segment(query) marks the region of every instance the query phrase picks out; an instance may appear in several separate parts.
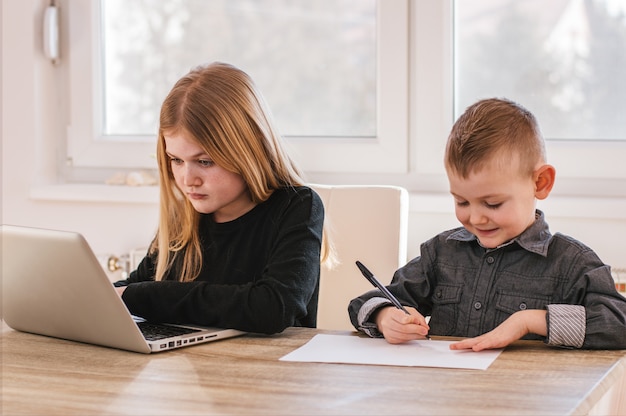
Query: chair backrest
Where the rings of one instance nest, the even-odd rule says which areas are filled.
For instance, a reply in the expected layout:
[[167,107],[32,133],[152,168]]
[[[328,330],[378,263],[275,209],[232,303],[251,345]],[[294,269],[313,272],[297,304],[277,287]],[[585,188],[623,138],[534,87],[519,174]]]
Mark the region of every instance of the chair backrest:
[[398,186],[362,185],[322,185],[312,184],[311,186],[320,196],[325,206],[325,223],[335,250],[338,263],[334,268],[328,269],[323,265],[321,271],[317,324],[317,328],[350,330],[354,329],[349,320],[347,309],[350,300],[374,288],[356,268],[355,261],[359,260],[384,284],[388,284],[391,280],[393,273],[407,261],[408,194],[407,190]]

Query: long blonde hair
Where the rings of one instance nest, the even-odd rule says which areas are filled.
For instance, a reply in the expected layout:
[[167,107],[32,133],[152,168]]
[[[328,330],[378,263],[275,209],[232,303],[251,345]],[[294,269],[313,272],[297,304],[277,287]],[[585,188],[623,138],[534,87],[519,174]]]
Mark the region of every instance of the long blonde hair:
[[[178,81],[164,100],[161,108],[157,147],[157,157],[160,181],[160,215],[158,231],[149,251],[158,255],[155,280],[162,280],[175,260],[181,262],[180,281],[194,280],[199,274],[202,266],[201,244],[198,230],[200,215],[176,186],[169,159],[165,151],[164,135],[184,131],[194,138],[216,164],[230,171],[241,175],[247,186],[253,202],[260,203],[267,200],[274,190],[287,186],[300,186],[304,184],[300,171],[284,150],[280,136],[274,126],[270,111],[251,78],[243,71],[229,64],[216,62],[195,68]],[[321,260],[325,261],[332,254],[325,232],[322,244]],[[179,261],[176,256],[184,256]]]

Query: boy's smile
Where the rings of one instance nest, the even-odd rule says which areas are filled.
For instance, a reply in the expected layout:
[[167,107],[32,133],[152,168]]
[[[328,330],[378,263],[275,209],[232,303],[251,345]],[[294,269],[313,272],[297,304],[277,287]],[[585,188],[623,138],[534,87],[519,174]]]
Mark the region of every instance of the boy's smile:
[[532,177],[522,175],[517,163],[496,163],[490,162],[478,171],[474,171],[465,179],[449,169],[448,174],[450,191],[455,200],[455,212],[457,218],[467,230],[477,237],[482,246],[489,248],[495,248],[511,240],[519,235],[534,222],[536,202],[535,193],[535,183]]

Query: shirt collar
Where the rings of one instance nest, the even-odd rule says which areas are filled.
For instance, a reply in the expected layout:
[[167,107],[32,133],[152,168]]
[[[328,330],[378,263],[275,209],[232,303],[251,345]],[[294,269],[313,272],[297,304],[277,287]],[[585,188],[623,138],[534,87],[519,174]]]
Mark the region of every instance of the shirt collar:
[[[515,243],[526,250],[546,257],[549,245],[552,235],[546,222],[544,213],[540,210],[536,210],[536,219],[533,224],[518,236],[511,240],[502,244],[496,248],[487,250],[496,250],[509,245]],[[466,242],[475,241],[480,244],[476,236],[468,231],[464,228],[459,229],[448,236],[448,239],[453,240]]]

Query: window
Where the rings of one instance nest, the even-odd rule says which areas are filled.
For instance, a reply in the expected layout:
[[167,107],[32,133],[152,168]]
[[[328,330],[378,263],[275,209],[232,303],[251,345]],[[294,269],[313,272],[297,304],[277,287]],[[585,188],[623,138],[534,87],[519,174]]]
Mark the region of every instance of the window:
[[[470,103],[487,96],[508,96],[535,112],[547,140],[549,162],[557,166],[556,194],[626,196],[626,126],[622,117],[626,112],[624,28],[624,1],[614,0],[440,0],[354,0],[359,6],[348,6],[348,0],[195,0],[105,0],[108,7],[119,1],[124,13],[112,23],[134,29],[128,40],[102,41],[100,35],[112,29],[102,24],[100,0],[66,1],[70,24],[69,66],[71,120],[68,130],[68,152],[71,169],[86,178],[93,169],[154,167],[155,111],[148,109],[160,101],[176,79],[195,64],[215,60],[231,61],[251,74],[267,98],[292,155],[314,181],[334,183],[382,183],[402,185],[413,191],[448,192],[442,158],[446,139],[454,120]],[[182,54],[176,42],[194,43],[193,51],[201,50],[198,56],[148,63],[159,68],[145,76],[116,64],[109,55],[131,54],[149,23],[168,12],[174,31],[160,40],[171,46],[173,53]],[[182,41],[189,11],[168,11],[167,7],[184,4],[205,8],[220,6],[223,16],[216,36],[248,39],[237,47],[222,47],[229,43],[213,41],[209,52],[203,42]],[[106,80],[127,82],[132,76],[162,85],[139,113],[133,113],[132,121],[124,120],[131,96],[110,92]],[[264,21],[253,34],[227,30],[234,22],[253,31],[255,18]],[[126,21],[139,12],[136,3],[153,6],[155,15],[142,12],[142,17]],[[328,33],[333,36],[313,36],[315,44],[303,43],[311,33]],[[332,76],[330,80],[318,76],[326,69]],[[262,54],[250,48],[258,40]],[[305,78],[300,84],[292,74]],[[114,117],[115,108],[125,109]],[[169,66],[180,61],[180,67]]]
[[549,162],[556,164],[558,175],[572,178],[626,178],[623,159],[626,151],[626,76],[626,6],[623,1],[609,0],[528,0],[523,2],[511,0],[464,0],[455,2],[454,71],[454,113],[457,118],[468,105],[483,97],[504,96],[519,102],[535,114],[547,141]]
[[279,0],[91,0],[82,2],[70,2],[70,57],[71,123],[68,130],[68,154],[71,165],[78,168],[153,168],[158,113],[161,102],[175,81],[193,66],[217,60],[235,64],[250,74],[264,94],[295,159],[306,171],[407,172],[406,152],[408,140],[408,67],[407,63],[408,25],[406,0],[313,0],[309,1]]
[[152,138],[158,126],[158,109],[169,89],[179,77],[204,59],[228,62],[245,69],[261,87],[272,108],[283,133],[290,137],[376,137],[376,0],[335,0],[330,8],[327,1],[258,0],[218,1],[196,0],[168,1],[101,0],[102,67],[103,105],[102,113],[104,137],[135,135]]
[[623,1],[607,0],[568,0],[536,1],[468,0],[456,2],[455,82],[455,115],[460,115],[464,109],[480,97],[505,96],[524,104],[539,118],[544,135],[550,139],[608,141],[626,139],[626,124],[623,120],[626,109],[626,5]]
[[[413,184],[429,181],[441,190],[447,189],[442,163],[446,138],[454,121],[469,104],[487,96],[505,96],[517,100],[535,113],[546,137],[549,162],[557,167],[557,180],[554,193],[558,195],[613,196],[626,196],[626,133],[622,115],[626,113],[626,96],[624,89],[626,67],[623,35],[625,10],[624,1],[606,0],[556,0],[548,2],[540,0],[446,0],[435,2],[416,0],[411,3],[411,94],[412,158],[410,189],[419,186]],[[565,113],[565,97],[579,94],[582,79],[563,74],[565,62],[555,62],[545,50],[543,60],[536,55],[541,53],[538,31],[543,33],[547,52],[555,53],[556,44],[571,43],[577,38],[580,20],[567,31],[563,23],[582,12],[595,13],[602,24],[594,26],[603,35],[597,39],[587,38],[587,54],[604,63],[596,68],[604,74],[595,79],[603,82],[604,95],[589,96],[568,110],[576,123],[593,112],[601,114],[595,123],[585,122],[585,130],[572,129],[557,111],[560,123],[553,123],[555,115],[544,111],[549,103],[535,98],[557,92],[553,98],[546,98],[560,113]],[[561,90],[544,88],[549,79],[560,79]],[[608,106],[605,114],[592,107],[594,99]],[[575,69],[589,59],[577,55]],[[605,120],[610,118],[610,135],[603,126]],[[530,17],[524,24],[508,21]]]

